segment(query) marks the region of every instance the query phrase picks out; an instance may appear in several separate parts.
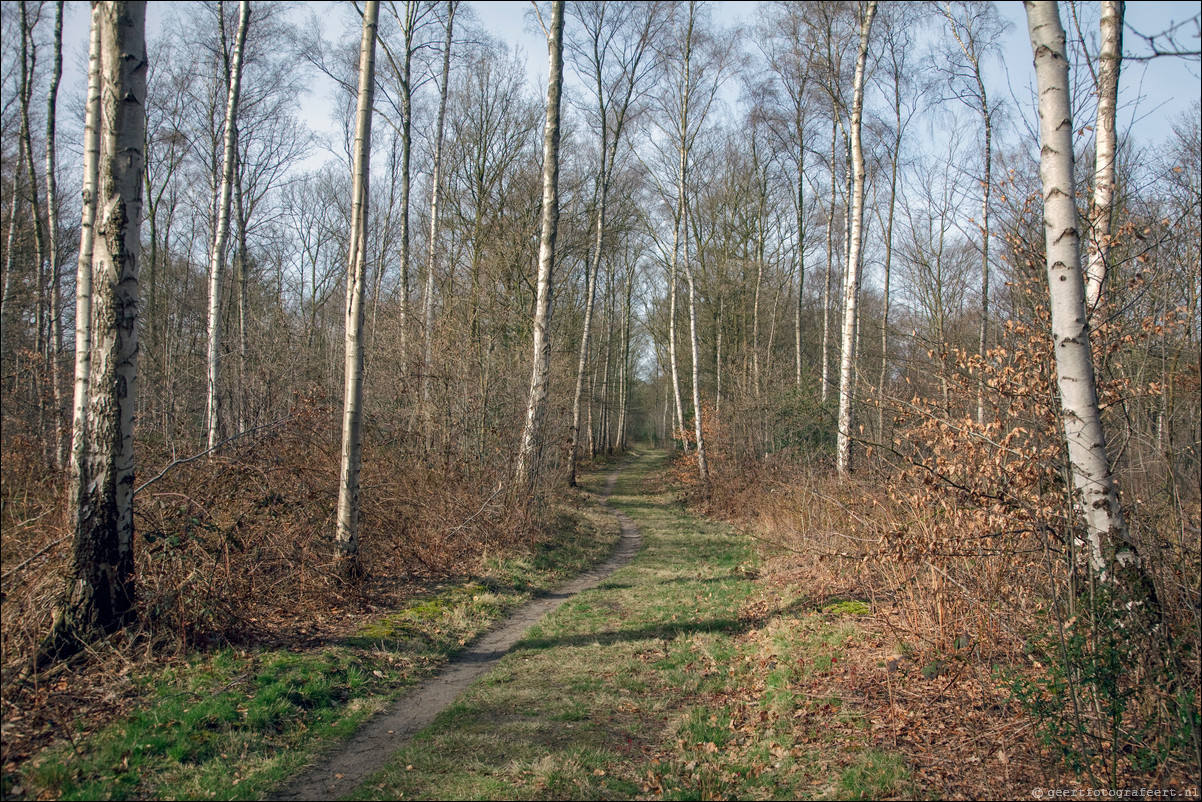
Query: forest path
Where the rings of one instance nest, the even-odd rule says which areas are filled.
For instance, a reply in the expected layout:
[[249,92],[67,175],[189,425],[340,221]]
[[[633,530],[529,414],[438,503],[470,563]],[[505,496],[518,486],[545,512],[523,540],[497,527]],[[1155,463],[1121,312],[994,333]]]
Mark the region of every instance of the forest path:
[[327,756],[270,797],[277,800],[325,800],[342,798],[358,786],[367,775],[382,768],[391,756],[408,743],[414,734],[431,723],[476,680],[494,668],[530,628],[566,601],[583,591],[594,587],[633,558],[640,545],[640,531],[625,514],[608,506],[607,501],[613,492],[624,467],[620,466],[608,475],[599,501],[616,516],[622,537],[609,558],[549,593],[522,606],[496,628],[488,632],[450,661],[444,669],[412,690],[385,712],[373,717],[337,752]]
[[[657,798],[682,799],[915,798],[904,758],[874,741],[868,713],[854,700],[864,693],[849,686],[848,661],[859,661],[856,676],[866,676],[884,646],[856,620],[869,609],[862,600],[815,597],[808,586],[777,575],[762,561],[752,539],[729,524],[693,515],[681,505],[668,451],[644,451],[607,477],[605,503],[621,523],[622,545],[610,561],[536,605],[504,629],[512,637],[503,648],[486,640],[470,652],[489,662],[479,669],[465,660],[398,704],[403,713],[373,721],[379,747],[353,745],[338,760],[302,777],[285,798],[565,800]],[[434,689],[462,669],[477,681],[443,693]],[[602,473],[585,478],[592,492],[601,491]],[[407,723],[423,707],[425,727]]]

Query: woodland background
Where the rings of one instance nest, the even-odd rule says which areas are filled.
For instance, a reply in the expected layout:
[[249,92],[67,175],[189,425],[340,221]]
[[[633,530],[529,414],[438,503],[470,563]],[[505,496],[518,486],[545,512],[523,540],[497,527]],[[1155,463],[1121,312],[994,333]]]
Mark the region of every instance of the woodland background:
[[[1202,137],[1197,100],[1140,131],[1119,130],[1107,278],[1090,330],[1106,434],[1126,516],[1163,620],[1151,629],[1128,626],[1112,593],[1083,567],[1050,344],[1035,94],[1012,77],[1029,69],[1031,52],[1002,52],[1005,19],[991,3],[881,4],[869,42],[863,120],[866,191],[861,284],[854,321],[852,465],[837,465],[839,380],[852,175],[849,132],[860,6],[854,3],[761,4],[737,27],[705,5],[568,3],[549,399],[533,497],[524,497],[510,480],[527,405],[541,197],[544,94],[511,44],[495,38],[464,3],[447,52],[447,3],[383,3],[380,18],[368,225],[361,538],[366,576],[358,585],[339,579],[334,552],[359,16],[351,5],[320,16],[301,4],[252,2],[243,58],[224,290],[217,298],[222,374],[209,401],[210,294],[237,3],[169,4],[149,52],[136,419],[138,624],[117,645],[148,660],[253,637],[287,639],[310,610],[387,604],[494,551],[527,547],[554,524],[540,509],[573,480],[573,396],[579,385],[579,452],[584,462],[644,443],[679,451],[677,475],[690,502],[799,557],[816,583],[848,583],[895,606],[894,624],[923,655],[971,650],[974,659],[1026,666],[1014,689],[1068,760],[1135,776],[1197,762],[1199,715],[1202,255]],[[3,4],[0,100],[3,274],[0,417],[5,707],[29,701],[9,688],[45,636],[70,553],[67,494],[83,90],[57,91],[54,2]],[[1076,162],[1083,242],[1092,235],[1099,9],[1092,2],[1063,5],[1072,67]],[[1148,36],[1132,3],[1123,63],[1178,58],[1197,76],[1197,20]],[[447,79],[439,204],[431,207],[436,118]],[[315,126],[306,89],[320,80],[331,125]],[[1121,119],[1142,118],[1136,99],[1123,95]],[[697,439],[706,441],[708,466],[697,467]]]

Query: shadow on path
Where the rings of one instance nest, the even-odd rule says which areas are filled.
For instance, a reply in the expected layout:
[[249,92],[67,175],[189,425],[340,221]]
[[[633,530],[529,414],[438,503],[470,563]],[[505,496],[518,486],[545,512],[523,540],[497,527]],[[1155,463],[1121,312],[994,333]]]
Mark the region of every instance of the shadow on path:
[[475,680],[493,668],[499,660],[517,644],[528,629],[572,596],[598,585],[610,574],[630,561],[638,550],[641,534],[629,517],[607,505],[623,465],[608,476],[600,501],[618,519],[621,535],[615,550],[607,560],[569,582],[519,608],[497,628],[485,634],[450,661],[441,672],[417,686],[386,711],[373,717],[338,751],[323,758],[269,798],[279,800],[320,800],[337,799],[351,792],[366,776],[382,767],[390,756],[408,743],[414,733],[428,725]]

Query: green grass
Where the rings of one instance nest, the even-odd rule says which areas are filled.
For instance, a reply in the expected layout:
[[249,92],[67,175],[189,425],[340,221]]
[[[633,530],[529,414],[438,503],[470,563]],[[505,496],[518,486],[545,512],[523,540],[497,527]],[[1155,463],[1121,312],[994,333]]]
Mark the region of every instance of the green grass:
[[306,651],[221,649],[136,679],[140,695],[134,712],[93,733],[77,733],[73,744],[45,751],[24,768],[24,794],[39,798],[86,799],[164,798],[235,799],[261,796],[296,774],[318,751],[351,734],[369,715],[383,709],[465,645],[474,636],[539,591],[548,589],[609,554],[618,534],[609,514],[587,508],[557,511],[557,539],[510,559],[489,561],[479,577],[419,599],[324,648]]
[[163,797],[233,799],[261,793],[297,768],[318,742],[349,735],[367,714],[381,707],[381,701],[407,682],[406,673],[382,655],[354,655],[341,648],[314,653],[265,652],[254,654],[226,649],[141,679],[144,707],[90,736],[76,739],[78,754],[62,749],[33,760],[26,779],[39,793],[65,799],[122,799],[152,794]]
[[[596,588],[579,594],[526,633],[515,649],[351,796],[356,799],[624,799],[649,795],[672,799],[727,798],[817,798],[837,786],[868,797],[897,793],[908,786],[900,759],[884,755],[874,762],[865,761],[864,738],[835,698],[808,699],[803,684],[838,660],[844,647],[861,636],[854,620],[861,601],[820,611],[792,596],[782,598],[766,625],[740,614],[758,586],[750,580],[759,561],[749,541],[727,526],[685,515],[670,494],[649,495],[643,491],[664,467],[664,454],[646,454],[623,473],[610,502],[642,528],[643,544],[635,559]],[[802,745],[788,724],[799,709],[842,722],[859,750],[842,754],[843,743],[819,736]]]
[[907,787],[909,776],[907,769],[898,756],[874,750],[866,750],[860,754],[855,763],[843,771],[839,778],[838,787],[829,798],[845,800],[866,800],[894,796]]
[[[358,799],[627,799],[636,797],[773,799],[874,798],[914,793],[899,757],[869,749],[862,715],[834,694],[812,690],[814,682],[841,669],[845,649],[862,637],[856,618],[865,612],[860,600],[832,600],[819,608],[798,588],[764,588],[754,581],[759,560],[749,540],[727,526],[688,515],[670,493],[657,489],[667,456],[654,452],[640,456],[621,476],[610,503],[632,518],[644,534],[639,555],[597,587],[572,598],[527,633],[510,653],[351,795]],[[138,713],[92,736],[77,739],[78,757],[67,748],[45,756],[26,776],[34,795],[68,798],[260,798],[295,774],[320,747],[349,734],[364,718],[400,695],[475,632],[528,597],[531,588],[546,587],[609,551],[615,532],[594,535],[609,516],[586,511],[569,524],[558,545],[490,566],[481,576],[413,603],[364,627],[343,642],[312,653],[220,651],[144,679],[146,704]],[[766,593],[772,601],[766,614],[750,616],[746,611]],[[586,487],[600,491],[603,475],[584,476]]]

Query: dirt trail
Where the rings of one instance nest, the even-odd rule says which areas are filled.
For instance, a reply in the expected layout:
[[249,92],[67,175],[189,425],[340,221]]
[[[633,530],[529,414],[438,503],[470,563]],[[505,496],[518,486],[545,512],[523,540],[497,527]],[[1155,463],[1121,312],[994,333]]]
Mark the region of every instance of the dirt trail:
[[450,661],[441,672],[422,683],[395,703],[392,708],[372,718],[337,752],[326,756],[269,798],[277,800],[327,800],[340,798],[356,788],[366,776],[383,766],[389,757],[408,742],[414,733],[431,723],[440,711],[448,706],[475,680],[493,668],[531,626],[572,596],[597,585],[610,574],[631,560],[639,548],[640,532],[627,516],[606,504],[621,472],[617,468],[607,479],[601,502],[618,519],[621,535],[617,547],[607,560],[546,595],[532,601],[517,610],[497,628],[488,632]]

